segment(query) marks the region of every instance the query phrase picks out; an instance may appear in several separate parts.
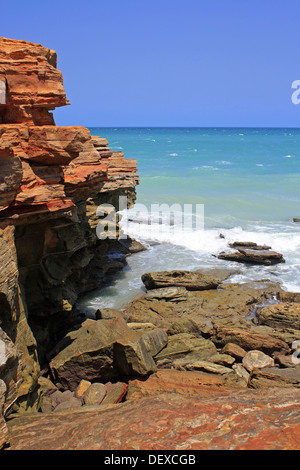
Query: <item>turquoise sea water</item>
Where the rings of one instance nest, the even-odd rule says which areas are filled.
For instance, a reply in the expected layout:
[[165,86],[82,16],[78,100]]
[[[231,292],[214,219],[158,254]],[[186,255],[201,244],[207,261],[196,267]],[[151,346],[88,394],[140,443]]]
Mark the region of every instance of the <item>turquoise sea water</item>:
[[[130,217],[131,221],[125,226],[128,234],[144,242],[158,242],[160,245],[151,245],[148,251],[128,258],[129,265],[116,279],[113,286],[88,295],[83,301],[83,305],[90,311],[100,306],[121,307],[142,289],[140,277],[145,271],[176,269],[195,269],[207,266],[236,267],[241,268],[241,274],[232,280],[242,282],[252,279],[270,278],[281,282],[284,288],[300,292],[300,225],[292,222],[292,217],[300,217],[300,129],[184,128],[90,128],[91,134],[106,137],[112,150],[124,151],[126,158],[137,158],[140,184],[137,188],[137,204],[143,204],[148,211],[153,204],[180,204],[204,205],[204,230],[176,231],[176,226],[170,229],[170,224],[148,224],[149,214],[145,211],[137,214],[133,208]],[[269,244],[275,250],[283,253],[287,263],[271,267],[242,266],[218,260],[213,256],[224,250],[228,250],[228,242],[239,240]],[[219,238],[220,233],[224,235],[224,239]]]

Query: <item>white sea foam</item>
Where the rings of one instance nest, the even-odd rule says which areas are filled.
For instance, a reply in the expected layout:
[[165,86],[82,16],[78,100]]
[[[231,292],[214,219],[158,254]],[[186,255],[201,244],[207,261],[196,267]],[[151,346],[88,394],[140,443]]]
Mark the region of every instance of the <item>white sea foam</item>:
[[220,168],[209,165],[204,165],[200,167],[203,169],[211,169],[215,171],[220,170],[218,169]]
[[171,153],[170,156],[175,156],[175,157],[179,156],[178,153]]
[[[127,233],[131,237],[143,242],[164,244],[166,250],[172,250],[172,246],[177,248],[176,254],[180,260],[185,258],[187,249],[200,265],[237,267],[236,263],[223,261],[216,258],[221,251],[231,252],[229,244],[236,241],[251,241],[261,245],[267,245],[284,256],[286,263],[268,267],[262,266],[251,266],[237,265],[241,273],[239,278],[233,278],[232,282],[244,282],[266,278],[282,283],[284,289],[295,292],[300,292],[300,232],[291,226],[281,226],[277,224],[265,226],[260,226],[260,231],[254,225],[247,230],[239,226],[232,228],[208,228],[201,230],[183,229],[180,225],[165,223],[153,215],[150,223],[147,213],[138,215],[138,220],[133,218],[125,224]],[[172,264],[166,265],[164,269],[172,269]],[[123,219],[121,226],[125,223]],[[165,262],[168,258],[166,255]]]
[[228,165],[232,165],[233,163],[229,161],[223,160],[219,161],[214,162],[217,164]]

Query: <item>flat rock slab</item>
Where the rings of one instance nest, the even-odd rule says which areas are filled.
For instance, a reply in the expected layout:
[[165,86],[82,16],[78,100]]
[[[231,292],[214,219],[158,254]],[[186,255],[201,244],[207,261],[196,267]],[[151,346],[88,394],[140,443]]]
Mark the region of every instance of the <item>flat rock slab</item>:
[[264,265],[268,266],[280,263],[284,263],[285,261],[282,254],[268,249],[259,250],[257,249],[239,248],[239,250],[233,253],[227,253],[223,252],[219,254],[218,258],[223,260],[241,262],[241,263],[258,264]]
[[8,423],[11,450],[181,450],[298,450],[300,446],[300,412],[299,407],[300,391],[293,389],[248,390],[222,391],[215,387],[208,390],[199,391],[197,398],[188,398],[175,394],[163,394],[117,405],[105,410],[91,409],[47,415],[24,416],[13,420]]
[[196,291],[199,290],[216,289],[222,282],[226,280],[232,275],[238,273],[235,271],[224,270],[218,269],[211,269],[211,270],[183,271],[178,270],[174,271],[167,271],[146,273],[142,275],[142,280],[146,288],[149,290],[160,288],[173,287],[184,287],[188,290]]

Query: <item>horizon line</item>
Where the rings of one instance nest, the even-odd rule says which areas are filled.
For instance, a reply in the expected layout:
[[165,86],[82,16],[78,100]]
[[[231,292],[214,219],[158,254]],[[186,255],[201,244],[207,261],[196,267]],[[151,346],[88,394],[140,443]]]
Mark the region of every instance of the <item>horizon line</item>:
[[126,125],[118,126],[104,126],[86,125],[83,127],[92,128],[100,128],[113,129],[111,128],[120,129],[126,129],[124,128],[131,129],[161,129],[165,128],[170,129],[172,128],[177,129],[234,129],[295,129],[300,130],[300,125],[299,127],[281,126],[124,126]]

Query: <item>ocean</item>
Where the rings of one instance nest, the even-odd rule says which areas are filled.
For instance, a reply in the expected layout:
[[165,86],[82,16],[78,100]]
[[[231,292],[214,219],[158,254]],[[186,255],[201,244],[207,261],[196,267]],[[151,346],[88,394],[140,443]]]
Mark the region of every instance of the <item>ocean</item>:
[[[124,215],[122,224],[128,235],[148,245],[148,250],[129,257],[127,267],[115,276],[111,285],[89,294],[82,298],[78,305],[90,315],[98,308],[121,308],[144,289],[140,277],[144,272],[176,269],[193,270],[209,267],[231,268],[238,269],[240,273],[231,278],[229,282],[245,282],[252,280],[269,279],[281,283],[284,289],[300,293],[300,223],[293,222],[293,217],[300,217],[300,129],[240,128],[90,128],[91,134],[107,138],[111,149],[123,151],[126,158],[137,158],[140,184],[137,188],[138,213],[134,208]],[[283,253],[286,263],[268,267],[262,266],[246,266],[215,258],[222,251],[230,251],[228,244],[235,241],[250,241],[271,246],[273,250]],[[195,217],[196,207],[202,207],[204,227],[195,224],[182,230],[177,218],[165,218],[162,212],[155,214],[155,206],[163,204],[177,208],[189,208]]]

